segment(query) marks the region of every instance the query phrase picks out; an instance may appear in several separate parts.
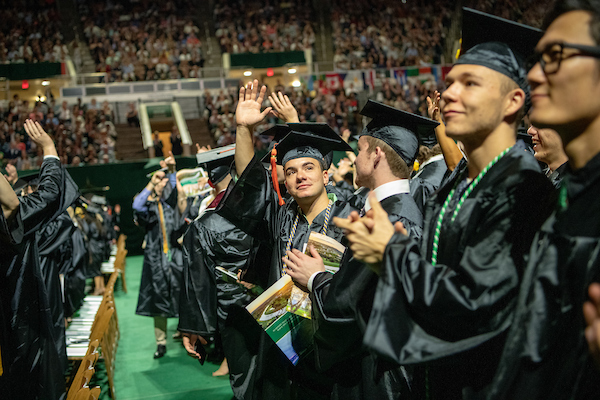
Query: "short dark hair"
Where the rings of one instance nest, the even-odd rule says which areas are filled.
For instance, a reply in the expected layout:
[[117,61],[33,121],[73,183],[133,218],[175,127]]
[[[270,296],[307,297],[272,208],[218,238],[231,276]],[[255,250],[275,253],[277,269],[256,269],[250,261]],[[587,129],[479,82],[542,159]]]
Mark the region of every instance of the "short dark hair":
[[590,35],[595,42],[596,45],[600,45],[600,0],[557,0],[551,10],[546,16],[543,25],[543,29],[546,30],[553,21],[563,14],[573,11],[586,11],[590,13],[592,17],[590,24]]
[[382,140],[371,136],[364,136],[366,139],[369,146],[367,150],[368,154],[369,154],[375,151],[376,147],[380,147],[384,153],[386,157],[387,162],[393,175],[400,179],[409,179],[411,170],[410,168],[402,158],[389,145]]

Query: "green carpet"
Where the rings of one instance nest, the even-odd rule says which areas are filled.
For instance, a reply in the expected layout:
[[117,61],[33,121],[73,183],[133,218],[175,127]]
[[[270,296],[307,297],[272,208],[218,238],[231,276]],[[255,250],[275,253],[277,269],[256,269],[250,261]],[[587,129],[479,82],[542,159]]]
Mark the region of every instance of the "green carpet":
[[[116,396],[118,400],[148,399],[157,400],[179,400],[190,399],[229,400],[233,398],[228,377],[215,378],[211,375],[220,365],[207,362],[203,367],[196,360],[188,356],[180,341],[173,341],[171,337],[177,326],[177,319],[169,319],[167,337],[167,353],[162,359],[154,360],[153,355],[156,348],[152,318],[135,315],[143,260],[142,256],[127,257],[126,273],[128,293],[123,293],[119,280],[115,289],[115,299],[121,334],[117,350],[115,368],[115,382]],[[108,391],[103,389],[104,395]]]

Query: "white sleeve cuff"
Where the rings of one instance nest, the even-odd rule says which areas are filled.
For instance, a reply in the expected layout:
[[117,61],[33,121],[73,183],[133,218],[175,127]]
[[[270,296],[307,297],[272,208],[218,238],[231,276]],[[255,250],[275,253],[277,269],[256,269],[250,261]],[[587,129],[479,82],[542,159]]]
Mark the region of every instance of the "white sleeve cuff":
[[45,161],[45,159],[53,158],[60,161],[59,157],[54,155],[46,155],[43,157]]
[[309,292],[312,292],[312,288],[313,282],[316,276],[320,273],[322,273],[322,271],[320,271],[312,274],[309,279],[307,285],[307,289],[308,287]]

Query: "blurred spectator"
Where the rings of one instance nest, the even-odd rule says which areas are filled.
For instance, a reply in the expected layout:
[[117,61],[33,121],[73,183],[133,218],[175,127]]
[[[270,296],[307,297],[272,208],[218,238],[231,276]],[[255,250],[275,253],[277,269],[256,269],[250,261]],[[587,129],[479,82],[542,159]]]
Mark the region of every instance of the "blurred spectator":
[[162,141],[160,140],[158,131],[153,132],[153,144],[155,151],[155,157],[164,157],[163,146],[164,146]]
[[137,110],[134,102],[130,102],[128,107],[128,111],[126,115],[129,127],[130,126],[140,126],[140,124]]
[[174,156],[180,155],[183,153],[182,142],[177,126],[173,126],[171,134],[171,139],[170,137],[172,147],[171,150]]
[[[40,167],[43,160],[42,152],[29,139],[23,128],[24,119],[31,118],[39,121],[55,142],[59,158],[63,164],[75,166],[103,162],[114,162],[116,158],[115,147],[115,139],[117,135],[114,125],[104,113],[93,110],[89,110],[85,115],[80,107],[81,102],[70,107],[64,100],[55,114],[53,103],[38,102],[30,109],[28,101],[21,101],[16,95],[5,110],[0,110],[0,159],[4,165],[11,163],[18,169],[36,169]],[[110,107],[106,107],[101,111],[110,110]]]
[[220,44],[222,52],[234,53],[252,53],[298,51],[313,49],[315,41],[315,33],[311,22],[315,14],[312,9],[312,3],[308,0],[289,1],[277,0],[266,3],[240,0],[227,0],[218,2],[214,7],[215,34]]
[[97,72],[106,72],[109,81],[136,81],[198,77],[204,64],[201,41],[198,37],[200,30],[190,15],[195,15],[196,7],[187,0],[170,0],[165,2],[157,0],[149,0],[142,2],[131,0],[116,2],[105,0],[94,2],[78,0],[78,6],[91,54],[96,63]]
[[0,6],[3,15],[0,30],[0,63],[63,62],[68,54],[61,34],[59,14],[54,1],[44,1],[26,0],[9,2],[2,0]]

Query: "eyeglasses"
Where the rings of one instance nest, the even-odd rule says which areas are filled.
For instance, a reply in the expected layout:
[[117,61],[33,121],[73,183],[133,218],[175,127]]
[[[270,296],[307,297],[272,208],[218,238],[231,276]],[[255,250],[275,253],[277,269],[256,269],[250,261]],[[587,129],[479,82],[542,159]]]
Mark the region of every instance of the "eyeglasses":
[[[597,58],[600,58],[600,46],[591,46],[567,43],[561,43],[557,42],[548,44],[543,51],[536,51],[532,56],[528,58],[526,66],[528,71],[530,70],[539,62],[543,72],[547,75],[556,73],[559,70],[562,60],[572,57],[579,56],[585,56]],[[571,49],[578,50],[580,51],[569,54],[564,54],[564,49]]]

